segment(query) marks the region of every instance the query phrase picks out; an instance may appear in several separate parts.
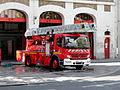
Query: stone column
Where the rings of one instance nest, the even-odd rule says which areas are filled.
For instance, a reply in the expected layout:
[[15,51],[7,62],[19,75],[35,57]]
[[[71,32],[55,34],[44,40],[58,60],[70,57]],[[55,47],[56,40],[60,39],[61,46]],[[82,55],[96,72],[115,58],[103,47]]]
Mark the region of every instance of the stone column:
[[37,12],[39,5],[39,0],[30,0],[29,4],[30,6],[30,10],[32,11],[29,12],[28,21],[28,28],[38,28],[39,26],[39,17],[37,13]]
[[74,24],[74,20],[73,11],[73,3],[71,2],[66,2],[65,5],[65,12],[64,25],[70,24]]
[[120,59],[120,32],[119,34],[120,30],[120,8],[119,10],[120,6],[120,1],[118,0],[117,1],[116,5],[117,3],[117,34],[118,44],[117,42],[118,46],[117,44],[118,48],[118,56]]
[[104,5],[97,5],[97,11],[98,13],[96,19],[97,28],[96,37],[96,41],[97,39],[96,44],[96,56],[99,60],[99,58],[104,58],[104,44],[103,46],[104,42],[103,44],[104,40],[104,37],[103,39],[104,35],[104,29],[103,24],[104,22],[103,17],[104,9]]

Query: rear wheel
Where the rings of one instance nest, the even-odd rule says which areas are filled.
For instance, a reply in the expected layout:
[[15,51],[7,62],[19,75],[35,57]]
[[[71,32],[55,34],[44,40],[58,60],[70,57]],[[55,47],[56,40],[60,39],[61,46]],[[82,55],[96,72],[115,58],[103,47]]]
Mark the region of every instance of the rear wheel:
[[32,64],[31,65],[31,60],[30,56],[27,56],[25,62],[25,66],[29,66],[29,68]]

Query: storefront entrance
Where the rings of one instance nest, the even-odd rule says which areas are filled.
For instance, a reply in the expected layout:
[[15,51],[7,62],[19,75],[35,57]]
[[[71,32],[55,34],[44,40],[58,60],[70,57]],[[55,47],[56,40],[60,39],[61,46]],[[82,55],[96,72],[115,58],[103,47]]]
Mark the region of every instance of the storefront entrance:
[[1,52],[2,56],[2,60],[9,60],[14,59],[15,61],[16,54],[16,50],[22,50],[22,33],[15,33],[11,32],[13,33],[0,33],[0,42],[1,44],[0,43],[1,47],[2,54]]
[[26,30],[26,18],[25,14],[18,10],[6,10],[2,12],[1,11],[0,18],[0,43],[1,57],[2,61],[7,60],[16,60],[16,50],[20,50],[25,49],[25,38],[24,34]]

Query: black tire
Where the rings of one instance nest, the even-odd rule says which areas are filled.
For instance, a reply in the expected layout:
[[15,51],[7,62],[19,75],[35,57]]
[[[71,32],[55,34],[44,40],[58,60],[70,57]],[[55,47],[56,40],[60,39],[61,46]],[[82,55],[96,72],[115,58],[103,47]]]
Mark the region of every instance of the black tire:
[[32,66],[31,61],[31,60],[30,56],[27,56],[25,60],[25,66],[29,66],[28,67]]
[[59,63],[57,58],[54,58],[51,62],[51,68],[55,70],[59,70],[60,68]]
[[77,71],[78,70],[82,70],[83,66],[84,65],[79,65],[81,66],[76,66]]

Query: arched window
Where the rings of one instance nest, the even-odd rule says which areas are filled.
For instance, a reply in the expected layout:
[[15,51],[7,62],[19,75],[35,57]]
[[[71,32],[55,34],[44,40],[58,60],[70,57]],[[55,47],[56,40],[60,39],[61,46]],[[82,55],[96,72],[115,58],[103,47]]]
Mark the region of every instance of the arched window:
[[0,13],[0,21],[5,22],[26,22],[26,17],[24,13],[18,10],[11,9],[7,9],[9,10],[6,10]]
[[10,9],[6,10],[0,13],[0,32],[25,32],[26,28],[26,15],[22,12],[18,10],[13,9]]
[[56,12],[48,11],[49,12],[45,12],[40,15],[40,23],[52,23],[61,24],[62,23],[62,19],[61,16],[57,13]]
[[24,15],[21,11],[17,10],[13,10],[9,9],[10,10],[6,10],[1,13],[0,16],[1,17],[14,18],[25,18],[25,13]]
[[82,14],[77,14],[74,19],[74,22],[77,23],[86,22],[90,22],[91,23],[92,22],[93,24],[94,20],[93,17],[88,14],[84,13],[80,13]]
[[50,11],[48,12],[41,13],[43,14],[40,16],[40,19],[52,19],[57,20],[61,20],[61,16],[55,12]]

